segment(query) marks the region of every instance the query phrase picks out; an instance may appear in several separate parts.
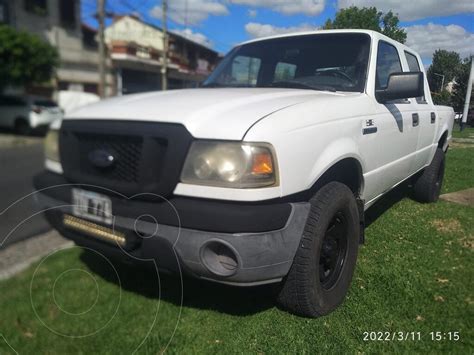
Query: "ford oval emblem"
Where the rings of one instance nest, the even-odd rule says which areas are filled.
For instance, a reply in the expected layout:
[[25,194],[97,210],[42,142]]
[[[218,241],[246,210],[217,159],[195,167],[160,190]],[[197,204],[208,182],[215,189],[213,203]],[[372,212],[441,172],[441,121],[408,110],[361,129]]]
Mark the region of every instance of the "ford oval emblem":
[[105,150],[101,149],[96,149],[98,150],[91,151],[89,154],[89,159],[92,164],[96,167],[101,168],[108,168],[114,165],[116,159],[115,158],[111,153]]

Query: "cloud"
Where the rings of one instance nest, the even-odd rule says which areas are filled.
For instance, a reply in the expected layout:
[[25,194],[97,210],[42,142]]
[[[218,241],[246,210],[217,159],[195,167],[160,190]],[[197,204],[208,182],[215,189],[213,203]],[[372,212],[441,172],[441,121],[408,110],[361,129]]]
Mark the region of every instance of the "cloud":
[[298,26],[288,27],[279,27],[267,24],[263,24],[252,22],[245,24],[245,29],[248,35],[253,38],[265,37],[269,36],[282,34],[294,32],[301,32],[317,30],[319,27],[309,24],[302,24]]
[[[195,25],[199,24],[210,16],[219,16],[228,15],[229,12],[226,6],[217,0],[173,0],[168,3],[168,14],[170,19],[175,22],[182,25]],[[162,16],[162,10],[161,6],[155,6],[150,11],[150,16],[161,20]]]
[[351,6],[366,7],[374,6],[378,9],[385,12],[391,10],[399,15],[400,20],[405,21],[410,21],[418,19],[430,17],[447,16],[464,13],[470,13],[474,12],[474,0],[415,0],[411,1],[389,0],[338,0],[338,8],[346,8]]
[[236,4],[245,5],[255,7],[264,7],[269,9],[286,15],[303,14],[313,16],[318,15],[323,12],[325,5],[325,0],[229,0],[231,3]]
[[251,9],[248,10],[248,15],[250,18],[254,18],[256,17],[258,13],[257,14],[257,10]]
[[447,26],[430,23],[426,25],[417,25],[406,27],[407,35],[407,45],[417,51],[425,61],[430,61],[435,50],[439,49],[443,49],[460,53],[461,57],[467,57],[472,54],[474,54],[474,33],[469,32],[460,26],[452,24]]
[[194,32],[190,29],[186,29],[178,30],[173,30],[173,32],[182,36],[190,40],[205,46],[209,48],[210,48],[214,47],[212,41],[207,38],[204,34],[198,32]]

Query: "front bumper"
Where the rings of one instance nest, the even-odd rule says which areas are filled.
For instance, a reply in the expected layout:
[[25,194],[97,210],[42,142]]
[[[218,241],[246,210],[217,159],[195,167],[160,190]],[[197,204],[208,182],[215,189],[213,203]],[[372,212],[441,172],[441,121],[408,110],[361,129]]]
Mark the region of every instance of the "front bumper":
[[[114,221],[112,228],[133,241],[124,247],[92,237],[64,225],[64,215],[72,215],[71,192],[72,185],[56,184],[62,176],[50,173],[45,173],[35,179],[36,197],[52,226],[67,238],[74,240],[76,244],[94,249],[108,256],[129,259],[147,260],[153,259],[159,268],[173,272],[184,272],[196,277],[235,285],[248,286],[280,281],[288,272],[299,244],[309,211],[309,203],[284,203],[260,206],[238,204],[233,211],[227,202],[212,201],[193,199],[179,199],[176,205],[173,198],[168,201],[148,201],[111,197],[113,205]],[[230,218],[226,214],[235,212],[235,220],[231,229],[225,230],[219,218]],[[267,215],[272,211],[277,215],[281,227]],[[187,208],[194,210],[201,224],[189,217],[190,212]],[[165,213],[165,209],[171,210],[170,215],[175,213],[177,224]],[[261,218],[263,228],[279,227],[277,229],[263,230],[256,222]],[[139,218],[145,214],[152,216],[155,221]],[[246,219],[245,210],[249,210],[249,225],[245,223]],[[237,230],[239,224],[244,232]]]

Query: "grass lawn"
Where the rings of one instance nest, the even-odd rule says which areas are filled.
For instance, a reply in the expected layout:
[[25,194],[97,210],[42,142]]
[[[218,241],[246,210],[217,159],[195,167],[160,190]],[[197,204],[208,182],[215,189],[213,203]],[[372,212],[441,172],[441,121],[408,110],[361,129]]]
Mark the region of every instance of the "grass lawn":
[[469,126],[465,126],[465,128],[461,132],[459,125],[456,124],[453,129],[453,137],[456,138],[474,138],[474,128]]
[[[114,272],[108,262],[92,252],[84,252],[76,248],[56,253],[17,276],[0,284],[0,350],[1,354],[14,352],[10,346],[20,353],[132,353],[136,348],[141,353],[158,353],[165,349],[170,353],[353,353],[410,352],[472,354],[474,350],[474,209],[441,201],[436,204],[419,204],[409,199],[403,187],[390,194],[368,212],[369,224],[366,235],[366,244],[360,248],[358,264],[348,298],[340,308],[329,316],[317,319],[298,318],[276,308],[272,299],[273,287],[238,289],[200,281],[185,279],[181,306],[181,287],[178,279],[164,275],[158,280],[156,273],[121,266]],[[448,152],[445,192],[474,187],[474,148],[456,148]],[[366,331],[421,332],[421,340],[391,341],[363,341]],[[460,340],[431,340],[430,332],[459,332]]]

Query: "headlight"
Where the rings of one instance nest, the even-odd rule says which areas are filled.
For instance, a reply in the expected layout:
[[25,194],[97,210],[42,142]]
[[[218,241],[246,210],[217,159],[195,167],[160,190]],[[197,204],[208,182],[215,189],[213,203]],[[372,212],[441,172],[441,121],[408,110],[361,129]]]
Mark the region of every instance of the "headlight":
[[54,129],[50,129],[45,139],[44,145],[45,155],[46,159],[58,162],[60,161],[59,152],[59,145],[58,141],[59,135],[59,131]]
[[276,161],[270,145],[261,143],[256,144],[252,143],[229,142],[195,141],[191,146],[182,171],[181,180],[184,183],[235,188],[252,188],[277,185]]

